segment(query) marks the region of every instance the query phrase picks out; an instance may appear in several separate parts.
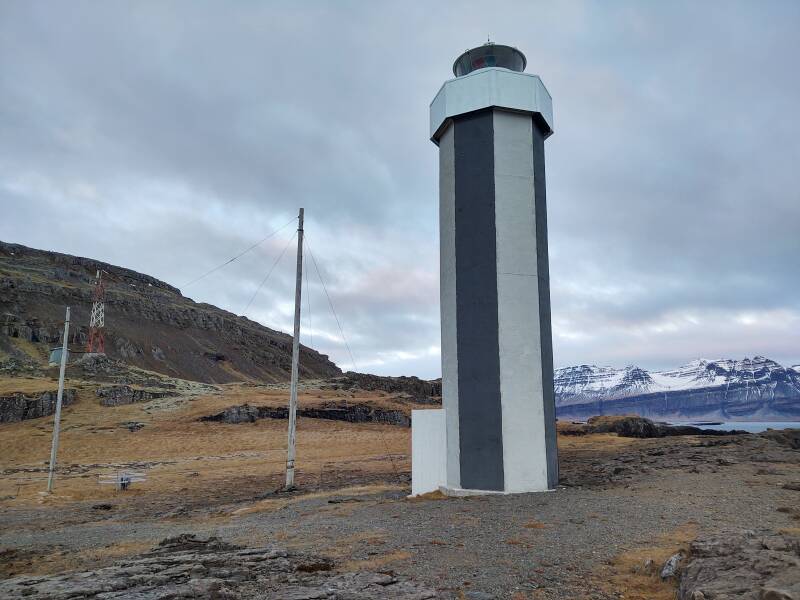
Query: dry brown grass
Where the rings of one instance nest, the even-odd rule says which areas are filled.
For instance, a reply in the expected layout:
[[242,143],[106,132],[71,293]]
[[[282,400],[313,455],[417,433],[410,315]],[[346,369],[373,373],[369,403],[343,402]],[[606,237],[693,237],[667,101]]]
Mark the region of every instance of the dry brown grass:
[[610,451],[639,442],[640,440],[633,438],[620,437],[614,433],[596,433],[577,436],[558,436],[558,445],[560,449],[566,449],[578,451],[582,451],[597,452],[606,449]]
[[[0,498],[11,496],[15,505],[41,501],[51,504],[89,499],[107,499],[117,496],[112,486],[98,485],[98,475],[133,464],[137,470],[146,470],[148,481],[126,492],[126,497],[138,494],[178,494],[232,484],[236,477],[267,478],[283,472],[285,466],[286,421],[265,419],[252,424],[233,425],[198,421],[199,417],[217,412],[235,404],[281,405],[286,403],[289,391],[236,384],[222,386],[222,393],[201,396],[165,410],[147,412],[149,402],[116,407],[102,407],[95,396],[94,385],[71,381],[68,385],[79,388],[77,401],[63,411],[58,465],[72,472],[58,474],[55,495],[44,499],[38,494],[44,489],[52,434],[52,417],[0,425],[0,469],[15,471],[0,479]],[[409,471],[409,429],[380,424],[355,424],[299,418],[297,438],[298,472],[323,480],[330,474],[347,470],[375,474]],[[27,391],[54,389],[53,383],[46,379],[16,379],[0,381],[1,389]],[[341,391],[311,390],[300,394],[299,405],[309,406],[340,397]],[[146,427],[131,433],[121,425],[129,421],[143,422]],[[374,401],[377,395],[366,393],[352,397],[353,401]]]
[[18,350],[24,353],[35,361],[43,364],[49,359],[49,352],[46,344],[39,344],[31,342],[22,338],[8,338],[11,344]]
[[58,566],[58,571],[72,570],[76,570],[86,565],[90,565],[107,564],[120,558],[136,555],[151,549],[157,544],[157,537],[149,541],[125,541],[98,548],[93,548],[75,552],[71,551],[65,556],[62,564]]
[[408,497],[406,500],[410,502],[436,501],[441,500],[446,500],[451,498],[439,490],[434,491]]
[[[352,558],[359,548],[362,550],[366,547],[376,548],[387,543],[388,537],[388,532],[382,529],[370,529],[347,535],[339,535],[333,543],[322,548],[314,546],[315,542],[305,539],[296,543],[294,547],[298,549],[310,549],[314,547],[314,551],[320,552],[327,557],[343,564],[343,570],[359,570],[362,566],[363,561]],[[373,556],[381,556],[374,553]]]
[[347,561],[341,566],[341,570],[346,571],[374,571],[382,568],[389,564],[407,560],[411,558],[412,554],[406,551],[397,550],[384,554],[378,555],[362,560],[355,560]]
[[[21,377],[20,378],[0,377],[0,395],[10,395],[15,393],[32,394],[57,390],[58,386],[58,379]],[[68,384],[65,387],[75,387]]]
[[523,548],[529,549],[534,547],[534,545],[531,541],[518,538],[510,538],[504,541],[510,545],[519,546]]
[[794,520],[800,520],[800,509],[796,506],[783,506],[776,508],[777,512],[783,513],[789,515],[790,518]]
[[[146,469],[149,481],[128,493],[170,492],[230,484],[232,474],[257,478],[274,476],[285,469],[285,421],[264,419],[252,424],[232,425],[197,421],[202,416],[217,413],[229,406],[242,404],[280,406],[287,402],[288,390],[241,384],[220,385],[222,393],[205,395],[163,410],[147,412],[148,403],[102,408],[95,395],[96,383],[73,381],[66,384],[79,390],[76,402],[63,411],[59,466],[73,471],[58,475],[56,496],[43,500],[37,495],[44,487],[52,433],[52,417],[0,426],[0,469],[39,471],[11,473],[0,481],[0,497],[15,496],[14,502],[44,501],[54,503],[92,498],[107,499],[117,494],[110,486],[98,486],[97,475],[135,463],[146,463],[135,468]],[[348,469],[375,474],[409,470],[410,430],[382,424],[355,424],[299,418],[298,423],[298,469],[324,482],[328,474]],[[299,398],[300,406],[318,406],[332,400],[369,403],[383,408],[408,410],[408,405],[383,393],[342,390],[303,389]],[[581,451],[632,443],[607,433],[580,437],[559,437],[560,446]],[[0,394],[15,391],[31,393],[54,389],[57,382],[48,378],[0,379]],[[144,422],[145,428],[131,433],[121,425],[129,421]],[[416,500],[445,500],[437,491]],[[387,454],[399,457],[388,461]]]
[[21,575],[46,575],[81,569],[89,566],[96,568],[110,564],[119,558],[132,556],[148,550],[156,544],[156,539],[148,541],[127,541],[96,548],[82,550],[78,551],[49,547],[52,551],[23,552],[17,551],[4,551],[0,557],[0,575],[7,577]]
[[[662,535],[655,539],[652,545],[637,548],[624,552],[616,557],[610,564],[603,567],[596,574],[595,583],[601,590],[612,593],[622,593],[627,600],[673,600],[675,596],[675,580],[660,580],[660,570],[668,558],[680,551],[687,553],[689,543],[697,537],[697,523],[688,522],[676,530]],[[652,568],[648,571],[643,568],[647,560],[653,560]]]
[[539,521],[534,520],[530,520],[523,525],[524,528],[531,529],[543,529],[547,527],[547,525]]

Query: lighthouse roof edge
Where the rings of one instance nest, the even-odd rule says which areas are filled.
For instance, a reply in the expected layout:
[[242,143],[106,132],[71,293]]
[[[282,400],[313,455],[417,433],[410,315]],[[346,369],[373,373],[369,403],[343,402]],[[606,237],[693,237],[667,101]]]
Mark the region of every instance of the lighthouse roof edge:
[[554,132],[552,97],[538,75],[512,71],[504,68],[491,67],[478,70],[463,76],[446,81],[442,86],[430,105],[430,138],[435,144],[446,128],[449,120],[458,115],[492,107],[533,114],[538,114],[548,136]]

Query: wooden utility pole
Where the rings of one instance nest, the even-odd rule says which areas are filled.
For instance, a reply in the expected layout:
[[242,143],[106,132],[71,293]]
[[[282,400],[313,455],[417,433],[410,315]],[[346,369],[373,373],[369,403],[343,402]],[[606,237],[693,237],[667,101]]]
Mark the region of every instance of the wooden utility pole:
[[56,407],[54,419],[54,426],[48,479],[47,492],[52,492],[57,454],[59,441],[60,423],[65,374],[65,370],[68,350],[68,342],[70,315],[70,308],[66,307],[66,314],[60,360],[60,368]]
[[297,394],[299,367],[300,333],[301,302],[303,248],[303,233],[304,209],[300,207],[298,218],[298,238],[295,297],[294,331],[293,338],[289,412],[287,461],[286,470],[286,490],[294,489],[295,459],[296,420],[297,402]]

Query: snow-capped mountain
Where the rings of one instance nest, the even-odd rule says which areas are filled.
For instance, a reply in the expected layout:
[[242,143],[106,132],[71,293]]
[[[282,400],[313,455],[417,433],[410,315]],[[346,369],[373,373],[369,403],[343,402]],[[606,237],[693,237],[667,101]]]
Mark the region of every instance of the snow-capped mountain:
[[722,359],[716,360],[698,359],[676,369],[651,372],[636,366],[629,366],[621,369],[584,365],[559,369],[555,373],[555,386],[557,415],[567,417],[585,417],[602,414],[627,414],[634,413],[650,417],[685,419],[800,419],[800,365],[786,368],[764,356],[737,360]]

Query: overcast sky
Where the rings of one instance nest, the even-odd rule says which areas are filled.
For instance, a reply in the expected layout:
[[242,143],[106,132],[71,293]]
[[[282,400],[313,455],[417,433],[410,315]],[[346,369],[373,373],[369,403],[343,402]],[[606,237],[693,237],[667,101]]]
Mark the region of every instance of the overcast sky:
[[[188,287],[183,285],[287,223],[304,205],[308,238],[361,371],[439,376],[437,149],[428,139],[428,107],[459,53],[487,39],[519,47],[528,57],[528,72],[539,74],[554,98],[555,133],[546,143],[555,365],[590,363],[666,368],[699,357],[767,355],[783,363],[800,364],[800,2],[370,2],[48,2],[0,1],[0,239],[103,260],[150,274],[181,288],[186,295],[240,314],[292,234],[291,225],[237,262]],[[291,331],[294,250],[292,246],[245,314],[269,327]],[[311,264],[310,313],[303,339],[349,369],[352,365]]]

